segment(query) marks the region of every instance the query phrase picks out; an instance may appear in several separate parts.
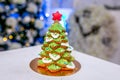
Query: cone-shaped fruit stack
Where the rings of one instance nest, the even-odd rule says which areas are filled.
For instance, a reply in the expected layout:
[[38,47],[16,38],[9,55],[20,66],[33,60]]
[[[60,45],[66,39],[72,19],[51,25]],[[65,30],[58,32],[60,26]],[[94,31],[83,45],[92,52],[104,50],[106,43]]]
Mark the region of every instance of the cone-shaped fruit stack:
[[61,16],[62,16],[58,11],[55,13],[53,13],[53,18],[54,22],[50,28],[49,29],[45,37],[45,39],[44,43],[42,47],[42,51],[40,53],[41,58],[39,58],[38,62],[38,66],[41,67],[45,68],[51,72],[56,72],[62,70],[73,70],[75,68],[75,64],[73,62],[74,58],[70,55],[72,54],[70,54],[73,49],[69,44],[68,41],[67,34],[64,28],[59,22],[61,20]]

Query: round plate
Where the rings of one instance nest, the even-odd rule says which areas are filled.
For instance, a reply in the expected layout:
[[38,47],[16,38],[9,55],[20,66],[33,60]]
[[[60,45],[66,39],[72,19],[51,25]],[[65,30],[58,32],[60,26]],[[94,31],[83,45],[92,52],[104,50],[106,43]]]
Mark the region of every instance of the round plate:
[[76,67],[75,69],[71,70],[61,70],[57,72],[51,72],[45,68],[39,67],[37,66],[37,62],[39,59],[40,58],[37,58],[33,59],[30,63],[30,68],[34,71],[40,74],[51,76],[66,76],[71,75],[75,73],[80,70],[81,66],[79,62],[75,60],[73,61]]

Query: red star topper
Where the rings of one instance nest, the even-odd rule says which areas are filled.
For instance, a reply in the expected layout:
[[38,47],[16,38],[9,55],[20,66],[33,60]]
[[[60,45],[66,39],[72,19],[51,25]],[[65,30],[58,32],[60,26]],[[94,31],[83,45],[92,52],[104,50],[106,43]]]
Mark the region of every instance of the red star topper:
[[55,21],[60,21],[61,19],[62,14],[58,13],[60,12],[58,10],[57,12],[52,14],[53,16],[52,20],[53,19]]

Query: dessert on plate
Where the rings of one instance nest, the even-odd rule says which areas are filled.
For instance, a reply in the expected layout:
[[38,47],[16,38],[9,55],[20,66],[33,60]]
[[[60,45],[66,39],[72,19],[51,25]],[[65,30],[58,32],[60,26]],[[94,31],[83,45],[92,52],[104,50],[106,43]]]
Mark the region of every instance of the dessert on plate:
[[40,67],[44,68],[49,71],[53,73],[53,72],[57,72],[62,70],[66,71],[67,70],[74,70],[76,66],[75,65],[73,61],[74,61],[74,59],[71,54],[71,53],[73,49],[69,44],[68,41],[67,34],[64,28],[59,22],[61,20],[61,16],[62,16],[58,11],[55,13],[53,13],[53,18],[54,22],[48,30],[48,31],[45,37],[45,40],[42,46],[42,50],[39,55],[40,55],[41,58],[38,59],[37,64],[38,68]]

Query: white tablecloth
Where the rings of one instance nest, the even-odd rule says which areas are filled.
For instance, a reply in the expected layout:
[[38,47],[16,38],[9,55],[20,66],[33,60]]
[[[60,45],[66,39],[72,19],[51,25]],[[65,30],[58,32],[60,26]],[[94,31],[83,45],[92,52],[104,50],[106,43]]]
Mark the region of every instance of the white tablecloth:
[[80,52],[74,51],[72,53],[76,60],[80,62],[81,66],[81,70],[74,74],[70,76],[61,77],[57,77],[45,76],[37,73],[30,69],[29,64],[34,58],[39,57],[38,53],[41,51],[41,46],[36,46],[32,47],[19,49],[8,51],[6,51],[0,52],[0,80],[49,80],[47,79],[52,80],[120,80],[120,67],[119,65],[108,62],[94,57],[86,55]]

